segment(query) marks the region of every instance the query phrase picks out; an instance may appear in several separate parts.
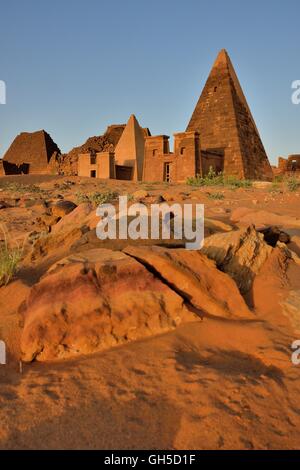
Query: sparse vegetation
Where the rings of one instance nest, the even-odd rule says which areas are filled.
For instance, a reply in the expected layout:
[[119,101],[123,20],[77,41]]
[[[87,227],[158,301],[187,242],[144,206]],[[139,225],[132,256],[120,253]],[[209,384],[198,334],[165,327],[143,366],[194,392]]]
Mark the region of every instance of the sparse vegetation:
[[292,192],[297,191],[300,187],[300,182],[298,179],[294,177],[290,177],[286,182],[288,190]]
[[3,189],[7,191],[21,193],[19,194],[32,193],[42,193],[43,191],[39,186],[33,185],[25,185],[18,183],[7,183],[7,184],[3,186]]
[[282,175],[276,175],[275,177],[274,175],[273,183],[280,183],[284,181],[284,176]]
[[81,192],[77,192],[76,195],[76,200],[78,204],[85,202],[90,202],[94,205],[96,206],[110,202],[111,202],[117,198],[119,194],[117,192],[111,191],[107,191],[102,193],[98,192],[91,193],[89,194],[85,194]]
[[78,192],[77,192],[75,196],[76,196],[76,200],[77,204],[80,204],[85,202],[89,202],[89,198],[88,195],[85,194],[80,191]]
[[245,180],[238,179],[237,177],[233,176],[227,176],[229,177],[224,177],[224,186],[228,186],[232,188],[250,188],[252,185],[252,181],[250,180],[245,179]]
[[186,182],[187,182],[188,185],[197,186],[212,186],[223,185],[224,179],[224,177],[222,173],[216,174],[212,167],[211,166],[208,173],[204,178],[199,175],[195,176],[197,177],[192,177],[188,178]]
[[0,246],[0,287],[9,283],[18,269],[19,263],[21,259],[22,255],[22,250],[18,247],[11,247],[8,242],[5,232],[3,230],[4,236],[4,240]]
[[226,176],[222,173],[216,174],[211,166],[208,173],[204,178],[199,175],[195,177],[191,177],[187,179],[186,184],[193,186],[220,186],[229,187],[233,189],[240,188],[248,188],[252,186],[252,182],[249,180],[241,180],[234,176]]
[[281,192],[280,185],[279,187],[279,182],[275,181],[276,180],[273,180],[272,185],[269,190],[270,194],[271,193],[277,194]]
[[128,196],[127,197],[128,202],[130,202],[134,201],[134,197],[133,194],[124,194]]
[[224,194],[219,192],[214,193],[208,194],[208,198],[214,200],[221,200],[225,198]]

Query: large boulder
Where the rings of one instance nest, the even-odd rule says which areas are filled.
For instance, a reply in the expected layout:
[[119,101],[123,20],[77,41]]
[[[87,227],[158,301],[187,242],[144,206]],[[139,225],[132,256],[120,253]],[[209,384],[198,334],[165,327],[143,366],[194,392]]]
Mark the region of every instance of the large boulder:
[[275,247],[277,243],[277,242],[286,243],[284,244],[290,243],[291,239],[290,235],[287,233],[279,229],[279,227],[275,226],[271,226],[267,227],[258,231],[264,235],[264,239],[267,243],[273,247]]
[[205,314],[225,318],[251,318],[251,314],[234,281],[228,276],[216,268],[215,263],[210,260],[200,252],[183,249],[169,249],[155,246],[147,247],[129,246],[123,251],[144,264],[163,279],[170,287],[181,295],[195,308]]
[[300,268],[294,257],[292,252],[286,248],[284,244],[279,243],[273,251],[254,280],[253,287],[253,303],[258,315],[269,321],[278,328],[281,328],[287,336],[291,331],[293,336],[300,333]]
[[20,359],[20,339],[22,331],[23,321],[22,315],[18,311],[20,306],[28,296],[30,289],[24,282],[19,279],[11,281],[8,285],[0,287],[0,340],[5,342],[7,355],[7,365],[11,364],[12,360],[15,361]]
[[289,244],[289,248],[295,252],[299,257],[300,255],[300,236],[298,235],[292,235],[291,238],[291,240]]
[[51,267],[44,277],[31,290],[22,310],[25,322],[21,340],[22,357],[24,361],[40,360],[46,361],[91,353],[134,340],[174,329],[180,322],[195,321],[199,318],[185,307],[183,298],[162,282],[137,261],[123,253],[102,249],[95,249],[82,254],[70,256]]
[[259,211],[252,209],[243,207],[239,207],[232,212],[230,220],[234,223],[239,223],[240,225],[244,225],[248,226],[252,224],[258,228],[263,227],[274,225],[281,227],[300,227],[300,219],[292,216],[282,215],[271,212],[264,210],[259,210]]
[[283,313],[288,319],[295,333],[300,334],[300,289],[296,290],[291,290],[288,294],[286,298],[282,300],[281,305]]
[[[25,258],[25,263],[30,264],[33,262],[40,262],[44,258],[55,258],[55,260],[59,259],[68,254],[70,250],[70,247],[83,237],[85,231],[85,227],[73,227],[66,232],[62,231],[57,233],[49,233],[44,232],[40,233],[40,236],[33,238],[33,244]],[[34,234],[37,232],[33,232]]]
[[66,200],[62,200],[57,202],[51,207],[51,209],[52,215],[56,217],[63,217],[73,211],[77,206],[76,204],[71,201]]
[[[79,228],[83,226],[88,224],[92,214],[95,214],[96,217],[96,212],[93,207],[93,205],[89,202],[84,202],[65,215],[52,229],[52,233],[56,233],[64,231],[69,231],[76,227]],[[99,222],[99,216],[98,219]]]
[[272,247],[265,242],[263,234],[257,232],[253,226],[227,233],[216,234],[206,238],[204,242],[204,246],[201,251],[211,259],[215,261],[218,267],[223,271],[230,275],[236,282],[241,292],[245,294],[251,289],[254,277],[263,265],[272,251]]
[[228,232],[233,230],[233,227],[230,225],[223,222],[219,220],[206,217],[205,218],[205,223],[204,221],[205,229],[208,229],[211,233],[218,232]]

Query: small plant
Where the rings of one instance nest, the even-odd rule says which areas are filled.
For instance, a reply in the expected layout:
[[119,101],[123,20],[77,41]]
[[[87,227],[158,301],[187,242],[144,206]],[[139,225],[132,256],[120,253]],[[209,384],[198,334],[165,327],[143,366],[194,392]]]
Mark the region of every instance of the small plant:
[[224,178],[224,185],[227,186],[228,186],[234,189],[239,188],[249,188],[252,186],[252,182],[251,181],[246,179],[244,180],[239,179],[235,176],[228,176]]
[[284,181],[284,176],[282,175],[276,175],[275,177],[274,175],[273,183],[280,183]]
[[224,176],[222,172],[221,172],[217,174],[213,168],[211,165],[207,174],[204,178],[204,185],[208,185],[212,186],[223,185],[224,183]]
[[287,187],[289,191],[294,192],[298,190],[300,186],[300,182],[294,177],[290,177],[287,181]]
[[97,193],[92,193],[89,197],[90,201],[97,206],[103,204],[110,202],[114,200],[118,197],[118,192],[108,191],[103,193],[95,192]]
[[9,183],[4,186],[4,188],[5,190],[22,194],[29,193],[40,193],[44,192],[42,189],[35,185],[25,185],[17,183]]
[[186,183],[189,185],[198,187],[203,186],[219,186],[230,187],[231,189],[242,188],[248,188],[252,186],[252,182],[249,180],[243,180],[239,179],[235,176],[226,176],[221,172],[217,174],[211,166],[206,176],[202,177],[199,174],[195,177],[191,177],[187,178]]
[[89,199],[87,195],[81,192],[77,192],[75,195],[77,204],[81,204],[85,202],[89,202]]
[[208,198],[214,200],[223,200],[225,196],[223,196],[225,195],[219,192],[217,192],[215,193],[208,194]]
[[278,182],[274,180],[272,183],[272,185],[269,190],[270,193],[272,193],[276,194],[281,192],[280,187]]
[[98,192],[87,194],[87,195],[81,192],[76,193],[76,199],[78,204],[85,202],[90,202],[94,205],[97,206],[110,202],[114,200],[118,197],[118,193],[116,192],[111,191],[107,191],[102,193]]
[[19,263],[22,257],[22,250],[18,247],[11,247],[9,246],[5,232],[3,230],[4,236],[4,240],[0,246],[0,287],[8,284],[11,280],[16,272],[17,272]]
[[188,177],[186,181],[186,184],[192,186],[204,186],[204,181],[202,177],[200,177],[200,175],[195,176],[197,177]]

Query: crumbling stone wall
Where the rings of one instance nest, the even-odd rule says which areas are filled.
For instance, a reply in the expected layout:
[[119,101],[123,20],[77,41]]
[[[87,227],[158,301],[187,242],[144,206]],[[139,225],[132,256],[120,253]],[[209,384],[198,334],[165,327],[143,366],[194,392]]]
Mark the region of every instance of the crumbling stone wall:
[[91,137],[81,146],[73,148],[69,153],[63,155],[61,161],[58,166],[58,173],[66,175],[78,175],[78,160],[80,154],[85,154],[93,152],[95,153],[104,152],[113,152],[123,132],[126,125],[122,124],[120,125],[112,125],[108,127],[104,135]]
[[287,158],[279,157],[278,160],[278,167],[274,169],[274,173],[277,175],[285,175],[283,174],[292,175],[300,175],[300,155],[291,155]]

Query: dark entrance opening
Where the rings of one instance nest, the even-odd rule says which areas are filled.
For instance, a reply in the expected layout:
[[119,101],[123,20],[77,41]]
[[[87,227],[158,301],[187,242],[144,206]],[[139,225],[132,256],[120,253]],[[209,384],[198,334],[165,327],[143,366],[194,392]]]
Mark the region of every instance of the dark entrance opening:
[[133,176],[133,167],[126,166],[120,165],[116,165],[116,179],[123,180],[132,180]]
[[96,178],[96,170],[91,170],[90,172],[90,176],[93,178]]
[[171,163],[167,162],[165,163],[164,164],[164,178],[163,178],[165,182],[170,182],[171,180]]
[[224,170],[224,150],[222,149],[208,149],[201,151],[202,163],[202,176],[206,176],[210,171],[211,169],[213,170],[215,174],[219,174],[223,172]]

